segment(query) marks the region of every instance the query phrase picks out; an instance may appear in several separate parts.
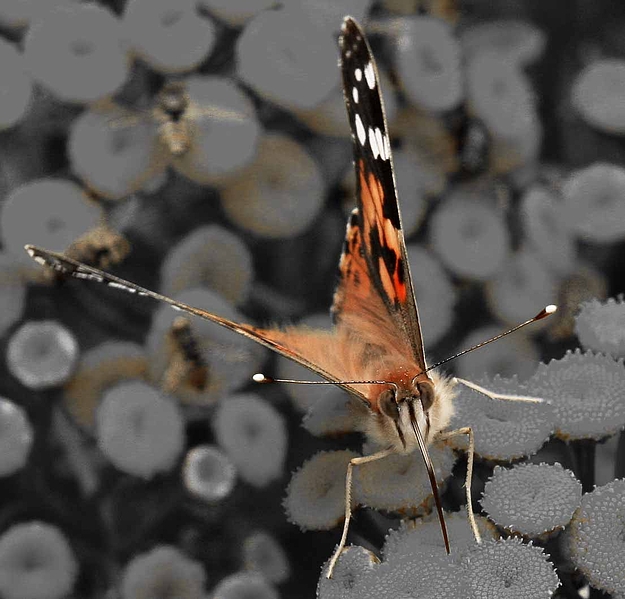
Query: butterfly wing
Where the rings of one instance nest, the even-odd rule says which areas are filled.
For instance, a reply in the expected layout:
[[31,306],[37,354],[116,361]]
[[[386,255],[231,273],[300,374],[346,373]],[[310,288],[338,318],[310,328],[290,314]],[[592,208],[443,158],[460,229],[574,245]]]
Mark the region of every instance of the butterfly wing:
[[343,388],[368,405],[366,397],[353,387],[341,383],[346,379],[337,373],[327,370],[322,356],[332,356],[326,349],[332,345],[332,332],[293,327],[285,331],[278,329],[265,329],[242,323],[237,323],[213,314],[207,311],[178,301],[96,268],[89,266],[62,254],[33,246],[28,244],[25,249],[31,257],[41,265],[46,266],[63,275],[74,278],[104,284],[113,288],[166,303],[176,310],[208,320],[250,339],[298,363]]
[[348,16],[344,21],[340,40],[341,62],[345,101],[352,134],[357,190],[357,211],[350,217],[344,254],[339,268],[341,277],[335,296],[332,313],[339,322],[347,313],[362,311],[362,301],[372,290],[363,287],[363,277],[373,289],[381,301],[390,321],[396,328],[395,335],[411,349],[415,360],[422,370],[426,368],[419,316],[413,289],[399,210],[388,131],[376,65],[367,41],[358,24]]

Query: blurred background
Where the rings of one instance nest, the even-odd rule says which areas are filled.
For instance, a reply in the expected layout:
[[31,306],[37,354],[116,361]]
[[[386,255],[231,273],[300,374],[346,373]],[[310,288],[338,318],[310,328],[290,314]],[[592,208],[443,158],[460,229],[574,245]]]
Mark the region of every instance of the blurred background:
[[[574,317],[581,303],[623,293],[625,225],[625,6],[619,1],[452,0],[285,0],[142,0],[87,2],[64,0],[3,0],[0,11],[0,316],[2,359],[0,363],[0,594],[5,598],[125,597],[314,597],[321,568],[339,539],[338,519],[312,482],[286,492],[293,472],[318,451],[360,447],[358,435],[337,436],[350,429],[343,396],[336,388],[253,384],[253,373],[309,380],[312,374],[212,324],[187,319],[153,301],[90,282],[78,282],[36,265],[22,249],[28,243],[54,250],[232,320],[257,324],[300,323],[327,329],[347,216],[355,203],[351,143],[340,83],[337,40],[343,16],[350,14],[363,24],[378,62],[392,143],[402,215],[429,363],[440,360],[526,320],[551,302],[560,306],[557,315],[449,364],[449,372],[472,379],[498,374],[527,381],[539,365],[580,346]],[[398,520],[363,510],[353,529],[354,541],[379,549],[386,528]],[[596,447],[594,483],[603,484],[615,478],[616,437]],[[625,342],[614,324],[592,348],[625,356]],[[625,325],[621,299],[612,302],[617,321]]]

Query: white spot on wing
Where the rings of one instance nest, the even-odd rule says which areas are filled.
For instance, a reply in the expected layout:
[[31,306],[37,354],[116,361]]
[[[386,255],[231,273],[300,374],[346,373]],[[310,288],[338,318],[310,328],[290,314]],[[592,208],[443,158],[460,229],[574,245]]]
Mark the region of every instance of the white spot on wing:
[[374,158],[378,158],[380,154],[380,151],[374,130],[371,128],[369,128],[368,133],[369,141]]
[[385,150],[385,146],[382,133],[380,129],[381,128],[376,128],[375,131],[376,140],[381,159],[386,160]]
[[354,86],[352,89],[352,95],[354,102],[354,103],[358,104],[359,100],[359,98],[358,89]]
[[356,131],[358,139],[361,145],[364,146],[366,142],[366,133],[361,119],[358,113],[355,116]]
[[372,63],[370,61],[365,67],[364,72],[365,76],[368,86],[371,90],[375,89],[376,83],[375,74]]
[[118,283],[114,281],[109,281],[108,284],[110,287],[134,294],[138,291],[136,289],[120,283]]
[[354,71],[354,73],[356,80],[360,82],[362,79],[362,71],[360,68],[356,68]]

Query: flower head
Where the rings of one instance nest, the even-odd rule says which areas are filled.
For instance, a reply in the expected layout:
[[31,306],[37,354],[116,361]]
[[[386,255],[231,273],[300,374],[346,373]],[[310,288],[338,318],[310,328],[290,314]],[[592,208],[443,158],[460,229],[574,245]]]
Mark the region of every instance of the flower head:
[[459,276],[481,280],[489,278],[502,267],[509,251],[509,235],[501,213],[488,203],[472,196],[468,197],[461,193],[455,193],[446,198],[432,217],[430,236],[433,249],[447,267]]
[[623,568],[625,561],[625,479],[617,479],[584,495],[580,506],[574,514],[567,537],[568,552],[574,564],[583,573],[593,586],[611,594],[625,594],[625,578]]
[[123,381],[134,380],[146,381],[148,364],[142,347],[129,342],[109,341],[96,346],[88,350],[81,356],[74,374],[65,384],[63,390],[63,400],[64,406],[79,425],[88,430],[92,430],[95,424],[95,414],[103,393],[109,388]]
[[213,224],[197,228],[170,250],[161,267],[161,289],[163,294],[173,296],[186,289],[205,285],[219,293],[228,301],[236,305],[244,302],[248,295],[253,275],[252,257],[244,241],[230,231],[218,225]]
[[361,582],[368,574],[376,569],[379,562],[378,558],[370,551],[360,546],[347,546],[337,562],[331,580],[326,577],[329,560],[322,569],[317,588],[317,599],[355,599],[361,595]]
[[[469,425],[474,431],[476,454],[487,459],[500,460],[511,460],[536,453],[552,433],[554,426],[554,413],[547,403],[535,403],[515,401],[494,400],[462,385],[458,385],[458,395],[454,401],[455,413],[449,425],[451,429]],[[485,377],[479,380],[479,385],[495,392],[525,396],[537,396],[515,378],[507,379],[496,376],[491,379]],[[466,450],[468,446],[466,436],[455,436],[449,441],[452,446]]]
[[583,353],[578,349],[574,352],[568,351],[564,357],[559,360],[553,360],[546,364],[540,364],[536,374],[528,381],[529,395],[537,396],[549,401],[554,412],[556,426],[555,435],[564,440],[569,440],[586,438],[597,439],[614,434],[625,427],[625,404],[622,400],[625,390],[625,371],[622,360],[616,361],[608,356],[589,352]]
[[0,252],[0,334],[4,335],[5,331],[16,321],[20,318],[24,310],[27,290],[24,278],[21,274],[21,264],[14,259],[14,257],[6,252]]
[[42,178],[17,186],[5,199],[0,210],[0,230],[2,237],[4,250],[24,265],[32,267],[32,263],[24,250],[24,244],[32,243],[61,252],[77,238],[100,223],[103,213],[101,208],[88,200],[82,189],[72,181],[58,178]]
[[525,234],[531,246],[545,263],[545,265],[559,274],[568,274],[574,269],[576,258],[576,246],[570,230],[561,217],[562,202],[547,186],[535,185],[527,190],[523,195],[520,208]]
[[69,131],[67,152],[72,171],[78,175],[88,187],[100,195],[110,199],[117,200],[124,198],[163,175],[167,166],[167,158],[162,152],[158,152],[158,127],[148,118],[142,118],[132,114],[120,106],[108,101],[80,114],[73,122]]
[[48,11],[44,11],[31,21],[24,43],[24,55],[33,78],[47,88],[58,98],[71,102],[87,103],[114,94],[127,78],[129,67],[121,37],[120,21],[109,10],[99,6],[62,2]]
[[[229,219],[240,227],[262,238],[273,239],[294,237],[308,229],[319,214],[324,202],[325,186],[320,168],[306,148],[285,135],[273,133],[265,135],[260,141],[256,160],[246,168],[244,173],[225,187],[222,194],[223,208]],[[266,14],[285,11],[270,11]],[[299,201],[292,201],[295,196]]]
[[213,418],[213,425],[217,441],[229,457],[243,480],[256,487],[263,487],[282,476],[288,443],[286,426],[283,417],[271,404],[253,393],[228,396],[221,401]]
[[7,364],[10,371],[22,384],[31,389],[38,390],[59,386],[70,378],[78,358],[78,344],[73,334],[66,328],[56,321],[27,321],[13,334],[8,344],[7,359]]
[[571,90],[571,100],[573,105],[587,123],[600,130],[619,135],[625,132],[625,122],[622,109],[622,99],[625,92],[625,60],[614,58],[607,58],[594,61],[583,69],[577,76]]
[[107,390],[97,410],[96,423],[99,448],[118,469],[148,479],[157,473],[168,471],[174,466],[182,451],[184,444],[184,424],[180,410],[174,402],[146,383],[136,381],[119,384]]
[[0,593],[4,599],[62,599],[71,592],[78,574],[78,565],[68,542],[64,535],[57,527],[42,522],[33,521],[12,526],[0,538]]
[[212,592],[212,599],[245,599],[249,598],[258,599],[279,599],[279,594],[272,584],[268,582],[260,574],[245,572],[239,572],[222,579]]
[[[510,378],[517,376],[522,380],[532,375],[540,358],[537,348],[528,335],[520,331],[476,351],[470,352],[458,358],[456,362],[457,374],[463,378],[473,380],[477,377],[485,376],[490,377],[500,376]],[[462,350],[484,341],[502,333],[502,326],[488,325],[475,329],[468,334],[458,346],[458,350]]]
[[165,73],[177,73],[187,71],[197,67],[210,53],[216,39],[215,27],[210,19],[202,18],[198,12],[195,3],[191,0],[182,0],[173,5],[167,0],[130,0],[125,6],[123,21],[123,31],[126,45],[131,47],[135,54],[145,61],[156,70]]
[[332,580],[325,578],[325,566],[318,585],[318,599],[358,599],[363,597],[381,599],[408,599],[414,597],[462,597],[467,587],[466,574],[462,567],[447,556],[442,548],[430,548],[414,553],[403,553],[381,563],[377,563],[376,557],[360,547],[352,547],[338,559],[334,576]]
[[540,58],[546,45],[546,35],[530,22],[512,19],[498,19],[466,27],[461,33],[460,40],[462,47],[469,56],[485,52],[495,53],[509,61],[522,67],[529,65]]
[[535,311],[537,306],[550,304],[555,300],[556,288],[556,278],[545,263],[544,258],[534,249],[530,247],[524,247],[511,256],[505,267],[490,280],[486,283],[486,293],[488,302],[492,312],[502,320],[512,326],[522,322]]
[[539,597],[550,597],[560,585],[557,574],[540,547],[522,543],[518,538],[512,538],[495,542],[486,542],[476,546],[465,556],[464,563],[470,589],[476,599],[491,599],[495,596],[499,599],[535,599]]
[[463,99],[464,88],[462,84],[461,51],[457,40],[448,24],[441,20],[430,16],[419,16],[404,20],[399,30],[397,66],[404,90],[411,102],[427,111],[446,111],[457,107]]
[[313,435],[320,436],[327,436],[338,435],[357,430],[357,424],[358,420],[355,416],[350,406],[350,398],[342,389],[332,386],[330,393],[324,393],[310,409],[303,420],[302,426]]
[[292,475],[283,504],[289,520],[304,530],[329,530],[338,524],[344,516],[345,510],[345,479],[348,465],[351,460],[359,455],[351,450],[335,451],[319,452],[307,461]]
[[246,538],[243,545],[243,558],[246,569],[258,572],[267,580],[278,585],[288,579],[291,573],[290,569],[289,559],[285,551],[276,538],[267,532],[263,531],[256,531]]
[[204,501],[214,502],[226,498],[232,491],[236,481],[236,469],[227,456],[215,446],[207,445],[200,445],[189,450],[184,461],[182,474],[185,486],[193,494]]
[[468,100],[473,110],[484,122],[491,133],[498,139],[514,139],[523,135],[525,131],[533,126],[537,119],[534,96],[529,81],[517,64],[496,52],[482,52],[475,55],[469,62],[466,73],[468,88],[467,92]]
[[0,130],[11,127],[20,121],[27,111],[33,98],[33,83],[27,70],[23,56],[14,45],[2,39],[0,43],[0,58],[3,68],[4,85],[3,100],[0,110]]
[[579,311],[580,305],[593,299],[606,297],[609,283],[605,272],[587,263],[580,263],[572,273],[560,280],[557,299],[558,310],[550,319],[548,331],[551,340],[561,340],[571,338],[575,333],[575,317]]
[[123,599],[152,599],[156,597],[163,599],[200,599],[204,597],[205,573],[201,564],[188,558],[175,547],[164,545],[160,545],[148,552],[137,555],[126,565],[121,580],[121,595]]
[[[417,514],[430,511],[433,499],[432,490],[423,459],[418,450],[406,455],[391,455],[382,459],[360,465],[354,471],[354,495],[359,503],[370,507],[392,511],[399,510]],[[452,450],[445,446],[435,444],[428,447],[438,484],[442,485],[451,474],[456,458]]]
[[[392,561],[401,555],[410,555],[420,551],[428,551],[434,548],[445,549],[439,521],[437,514],[433,513],[425,517],[414,520],[402,520],[399,528],[389,531],[384,544],[383,553],[385,561]],[[457,512],[445,512],[444,516],[449,537],[451,552],[462,555],[476,542],[471,528],[466,510],[461,510]],[[495,539],[499,537],[496,527],[483,516],[475,515],[477,526],[483,538]]]
[[622,199],[625,192],[625,169],[618,165],[605,163],[597,163],[573,172],[563,186],[563,205],[562,216],[569,228],[585,241],[604,243],[619,241],[625,238],[625,203]]
[[592,351],[606,353],[616,358],[625,356],[625,303],[621,294],[616,298],[610,298],[605,302],[595,299],[582,303],[579,312],[575,318],[575,327],[576,333],[583,347]]
[[288,109],[300,109],[313,108],[330,94],[338,82],[338,69],[332,69],[336,60],[330,29],[319,19],[313,18],[303,10],[303,5],[290,4],[279,10],[262,11],[247,23],[237,41],[236,52],[237,75],[244,83],[254,89],[260,96]]
[[557,529],[562,529],[567,525],[580,502],[582,493],[581,484],[570,471],[565,469],[559,464],[536,464],[524,463],[508,469],[497,466],[492,477],[486,484],[481,502],[483,508],[494,522],[508,531],[530,537],[538,537]]
[[[254,105],[250,98],[232,81],[223,77],[196,75],[185,79],[185,91],[188,97],[189,104],[182,117],[182,125],[188,138],[188,142],[183,141],[180,134],[167,136],[161,133],[159,141],[172,165],[180,173],[195,182],[204,185],[224,185],[228,181],[238,178],[242,170],[254,160],[261,132],[261,127],[256,116]],[[181,142],[188,143],[188,151],[182,151],[175,146]],[[188,9],[194,4],[186,0]]]
[[0,477],[10,475],[24,466],[28,458],[34,437],[33,430],[26,413],[20,406],[7,399],[0,397]]

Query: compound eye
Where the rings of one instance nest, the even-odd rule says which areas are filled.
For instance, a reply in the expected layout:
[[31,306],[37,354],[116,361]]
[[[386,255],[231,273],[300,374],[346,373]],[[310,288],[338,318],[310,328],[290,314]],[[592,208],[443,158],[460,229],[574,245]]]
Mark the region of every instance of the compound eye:
[[378,405],[381,413],[391,419],[395,421],[399,419],[399,410],[395,400],[395,392],[389,389],[382,392],[378,399]]
[[434,385],[429,381],[421,381],[417,383],[417,388],[420,394],[420,399],[424,412],[427,412],[431,407],[434,402],[435,398],[435,394]]

